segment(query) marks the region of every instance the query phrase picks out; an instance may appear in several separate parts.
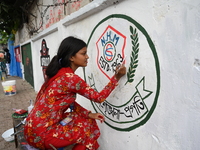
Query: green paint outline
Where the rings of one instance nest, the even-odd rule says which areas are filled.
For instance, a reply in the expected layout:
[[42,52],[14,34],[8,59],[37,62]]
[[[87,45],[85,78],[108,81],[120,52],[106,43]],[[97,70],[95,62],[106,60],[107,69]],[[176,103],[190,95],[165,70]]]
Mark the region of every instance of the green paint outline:
[[[106,116],[105,117],[111,121],[117,123],[122,124],[134,122],[139,120],[145,116],[149,110],[144,101],[144,99],[145,99],[150,95],[152,95],[150,94],[154,92],[147,90],[145,90],[145,85],[144,87],[145,83],[144,84],[145,80],[145,77],[143,77],[138,83],[135,87],[136,91],[135,92],[130,99],[130,100],[123,104],[119,106],[116,106],[112,104],[107,101],[105,102],[107,103],[111,106],[117,108],[123,107],[125,106],[132,101],[133,97],[134,97],[138,94],[143,102],[144,106],[145,107],[147,111],[145,111],[145,113],[138,118],[134,120],[130,121],[123,121],[119,122],[112,119]],[[143,91],[146,91],[150,93],[148,94],[143,98],[137,88],[137,87],[142,81],[143,83]],[[92,104],[96,112],[98,112],[94,106],[95,104],[97,108],[99,104],[100,103],[95,103],[93,102]],[[102,110],[99,109],[100,113],[104,114],[102,111]],[[93,85],[96,90],[98,91],[95,85]],[[89,75],[88,77],[90,78]]]
[[[154,100],[154,102],[146,117],[138,123],[130,127],[126,128],[121,128],[115,127],[106,122],[105,123],[112,128],[119,131],[130,131],[143,125],[149,120],[152,114],[156,107],[159,95],[160,89],[160,67],[158,58],[155,47],[150,37],[146,31],[140,24],[130,17],[122,14],[112,14],[103,19],[96,25],[92,31],[88,40],[87,45],[88,45],[94,33],[98,26],[109,19],[114,18],[121,18],[126,20],[132,23],[143,33],[146,38],[149,45],[152,51],[155,61],[155,66],[157,73],[156,71],[157,79],[157,88]],[[85,67],[83,70],[84,74],[84,78],[86,82]],[[96,112],[98,112],[94,106],[92,102],[91,101],[93,108],[94,108]]]

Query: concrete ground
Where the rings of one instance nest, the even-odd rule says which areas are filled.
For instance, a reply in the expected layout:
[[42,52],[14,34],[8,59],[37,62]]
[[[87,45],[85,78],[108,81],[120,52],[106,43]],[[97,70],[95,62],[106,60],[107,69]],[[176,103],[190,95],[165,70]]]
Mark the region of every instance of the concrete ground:
[[[27,109],[30,104],[30,99],[35,100],[36,94],[37,94],[29,83],[22,79],[18,77],[7,76],[9,77],[5,80],[16,80],[16,87],[17,93],[14,95],[10,96],[6,96],[3,90],[3,87],[1,81],[0,82],[0,123],[1,121],[0,129],[0,133],[2,136],[2,133],[9,129],[13,127],[13,125],[12,114],[14,113],[13,108],[19,109],[23,109],[27,110]],[[1,135],[0,137],[0,150],[16,150],[15,146],[15,142],[8,142],[3,139]],[[71,146],[70,146],[66,148],[64,149],[66,150],[71,150]]]

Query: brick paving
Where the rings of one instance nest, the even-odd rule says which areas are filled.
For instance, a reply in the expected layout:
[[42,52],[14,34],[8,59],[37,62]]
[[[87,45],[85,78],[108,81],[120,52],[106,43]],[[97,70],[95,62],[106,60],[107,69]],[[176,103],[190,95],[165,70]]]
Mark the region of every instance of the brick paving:
[[[35,100],[36,94],[37,94],[29,83],[22,79],[18,77],[17,77],[7,76],[9,77],[5,80],[16,80],[16,87],[17,93],[14,95],[10,96],[6,96],[3,90],[3,87],[1,81],[0,82],[0,123],[1,123],[0,128],[0,133],[2,136],[2,133],[9,129],[13,127],[12,113],[13,115],[14,111],[12,109],[14,108],[19,109],[23,109],[27,110],[27,109],[30,104],[30,99]],[[16,150],[15,146],[15,142],[8,142],[3,139],[1,135],[0,137],[0,150]],[[64,149],[66,150],[71,150],[71,146],[70,146],[66,148]]]

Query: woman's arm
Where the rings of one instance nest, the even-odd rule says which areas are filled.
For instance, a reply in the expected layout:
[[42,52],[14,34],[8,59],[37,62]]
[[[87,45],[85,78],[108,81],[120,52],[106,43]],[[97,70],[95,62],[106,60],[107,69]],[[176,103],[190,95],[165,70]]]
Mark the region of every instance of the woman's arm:
[[91,111],[88,110],[83,107],[76,102],[73,103],[73,109],[75,109],[71,111],[78,113],[82,116],[86,118],[88,118],[88,117],[91,112]]
[[69,88],[71,92],[77,93],[95,102],[101,103],[102,102],[106,99],[118,84],[118,82],[122,76],[126,73],[126,68],[123,66],[121,66],[118,70],[118,72],[113,76],[108,84],[104,87],[102,91],[98,92],[99,91],[96,91],[91,87],[82,79],[77,75],[74,74],[69,77],[67,83],[68,81],[68,88]]
[[80,105],[76,102],[74,102],[74,110],[73,111],[80,114],[82,116],[86,118],[96,119],[101,121],[102,122],[106,121],[105,120],[105,118],[102,114],[98,113],[93,113],[90,111],[89,111]]

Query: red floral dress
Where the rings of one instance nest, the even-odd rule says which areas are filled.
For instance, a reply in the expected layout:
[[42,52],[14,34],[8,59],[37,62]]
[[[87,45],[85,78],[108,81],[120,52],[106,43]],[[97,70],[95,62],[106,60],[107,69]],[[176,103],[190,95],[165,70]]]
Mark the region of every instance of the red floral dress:
[[[74,74],[74,71],[70,68],[61,68],[58,73],[43,85],[37,96],[35,106],[27,117],[24,132],[25,137],[28,143],[33,146],[40,149],[44,150],[45,148],[44,144],[45,138],[49,136],[69,141],[73,143],[80,143],[86,146],[88,149],[93,150],[97,149],[99,146],[97,140],[100,135],[99,129],[95,120],[88,118],[89,111],[82,107],[77,103],[75,102],[77,93],[95,102],[100,103],[104,101],[109,95],[117,85],[117,81],[115,77],[111,78],[110,82],[107,84],[101,92],[97,92],[92,88],[82,79],[78,75]],[[72,119],[67,125],[63,126],[59,122],[70,115]],[[70,106],[70,104],[74,104],[74,108],[73,112],[65,112]]]

